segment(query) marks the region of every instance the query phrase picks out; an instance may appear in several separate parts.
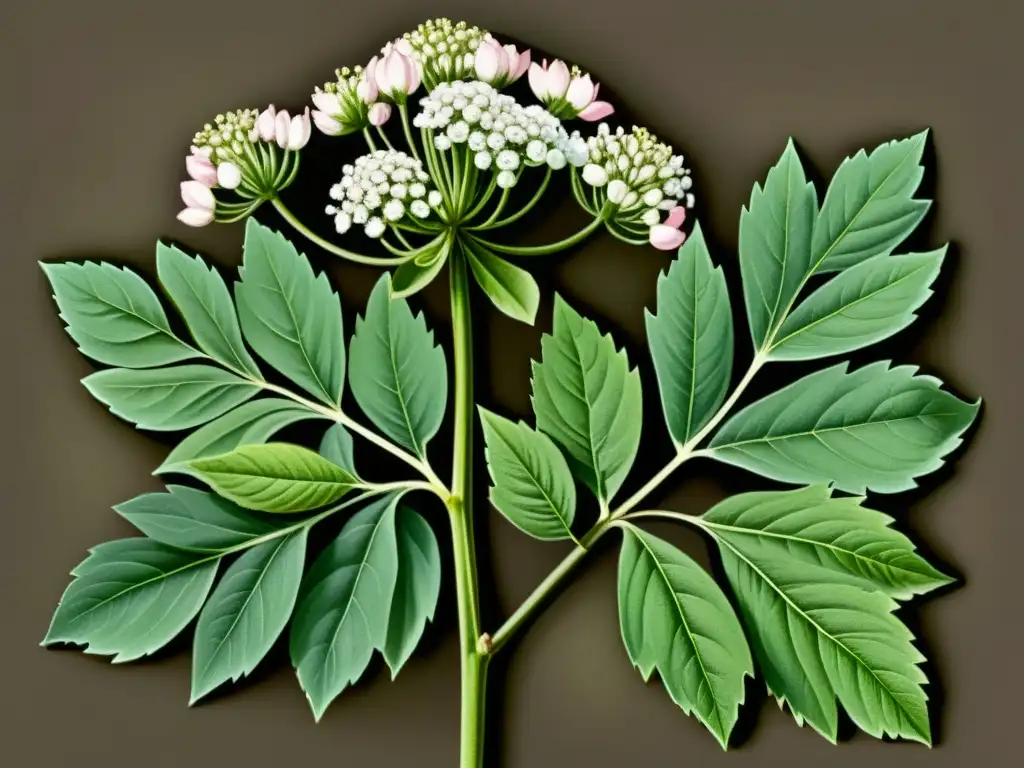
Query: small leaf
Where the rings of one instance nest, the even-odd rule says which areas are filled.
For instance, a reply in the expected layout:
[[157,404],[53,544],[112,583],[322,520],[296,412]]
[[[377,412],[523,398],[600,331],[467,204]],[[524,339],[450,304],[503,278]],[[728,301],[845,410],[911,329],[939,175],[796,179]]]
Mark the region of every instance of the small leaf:
[[642,421],[642,393],[638,371],[630,370],[626,352],[617,351],[610,335],[602,336],[595,323],[582,317],[556,294],[553,333],[542,337],[542,360],[533,364],[533,404],[538,428],[550,436],[563,450],[573,472],[604,502],[608,502],[618,490],[629,471],[638,450]]
[[490,499],[495,508],[520,530],[541,540],[560,540],[572,538],[571,527],[575,515],[576,493],[572,475],[564,457],[552,441],[544,434],[534,430],[522,422],[517,424],[480,407],[480,414],[486,445],[486,457],[492,484]]
[[253,397],[259,390],[259,386],[225,370],[207,365],[190,364],[157,369],[137,370],[119,368],[104,370],[87,376],[82,382],[93,396],[109,407],[112,414],[135,424],[138,428],[159,431],[168,431],[188,429],[212,420]]
[[474,242],[471,248],[464,249],[472,271],[479,285],[497,309],[516,320],[533,326],[539,305],[540,293],[536,282],[529,272],[506,261]]
[[193,460],[190,465],[200,479],[209,484],[217,494],[233,501],[247,509],[278,513],[307,511],[332,504],[359,485],[359,481],[349,472],[305,448],[285,443],[270,443],[261,445],[242,446],[227,454]]
[[444,352],[435,342],[422,314],[414,316],[406,301],[389,296],[388,279],[386,273],[378,281],[370,296],[365,316],[357,319],[350,349],[351,362],[349,375],[352,392],[361,409],[386,436],[422,457],[426,456],[426,444],[435,435],[443,420],[447,398],[447,373]]
[[182,315],[199,347],[213,358],[239,373],[258,379],[262,378],[258,367],[243,343],[235,308],[225,282],[215,269],[206,265],[200,257],[191,257],[175,247],[157,243],[157,269],[159,280]]
[[302,576],[308,528],[304,527],[291,534],[267,541],[248,550],[228,568],[200,615],[196,630],[193,657],[191,703],[195,702],[229,679],[233,682],[250,674],[265,656],[284,629],[293,610]]
[[77,344],[82,353],[102,363],[131,368],[144,368],[165,365],[200,356],[199,352],[178,338],[170,328],[166,315],[156,295],[143,279],[126,268],[118,268],[108,263],[86,263],[40,264],[50,282],[68,333]]
[[348,430],[340,423],[335,423],[326,431],[321,441],[319,449],[320,455],[358,477],[355,467],[354,454],[354,446],[352,437]]
[[930,376],[915,375],[917,369],[909,366],[890,368],[887,362],[878,362],[849,373],[845,363],[814,373],[738,412],[720,430],[710,444],[709,456],[779,481],[801,485],[833,482],[837,488],[852,493],[863,493],[867,488],[882,493],[896,493],[916,486],[915,478],[940,468],[943,457],[960,445],[960,436],[976,417],[981,402],[967,403],[940,389],[942,382]]
[[247,221],[241,281],[234,284],[242,331],[253,349],[273,367],[320,400],[336,407],[340,404],[345,365],[341,305],[325,274],[316,276],[307,258],[279,233],[262,226],[251,218]]
[[129,544],[111,542],[96,548],[76,570],[77,576],[64,592],[43,644],[68,643],[85,646],[88,653],[113,656],[114,663],[131,661],[155,652],[176,637],[198,613],[213,583],[219,557],[180,551],[146,539],[138,539]]
[[416,293],[432,282],[442,269],[450,254],[452,244],[450,239],[445,238],[439,241],[413,259],[405,262],[398,267],[390,278],[390,297],[394,300],[404,299]]
[[640,670],[645,682],[656,668],[670,696],[688,714],[695,714],[725,748],[738,716],[738,708],[744,699],[744,677],[753,675],[753,664],[742,628],[730,604],[714,580],[689,557],[669,544],[631,525],[626,524],[619,566],[619,608],[622,636],[631,661]]
[[679,445],[685,444],[701,430],[723,402],[730,383],[733,353],[732,317],[726,281],[721,269],[713,265],[698,223],[680,251],[668,272],[659,276],[657,291],[657,314],[645,313],[648,340],[658,380],[665,417],[672,438]]

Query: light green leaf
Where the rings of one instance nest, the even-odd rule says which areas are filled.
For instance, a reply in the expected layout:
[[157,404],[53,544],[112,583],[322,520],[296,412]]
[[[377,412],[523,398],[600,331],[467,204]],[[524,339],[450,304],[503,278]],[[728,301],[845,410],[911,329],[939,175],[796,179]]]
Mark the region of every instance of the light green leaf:
[[818,272],[841,270],[873,257],[889,253],[912,232],[928,210],[931,201],[913,199],[924,173],[920,163],[927,136],[925,131],[909,138],[882,144],[868,155],[862,149],[854,157],[845,159],[832,179],[814,227],[812,246],[812,264]]
[[304,527],[293,533],[267,541],[248,550],[228,568],[199,617],[196,629],[193,654],[191,704],[195,702],[229,679],[233,682],[251,673],[268,652],[285,627],[295,605],[303,570],[308,529]]
[[94,549],[90,555],[76,570],[77,576],[64,592],[43,644],[70,643],[86,646],[87,653],[114,656],[113,663],[126,662],[151,654],[168,643],[184,629],[199,611],[213,583],[219,557],[181,551],[147,539],[135,539],[130,543],[112,542]]
[[659,277],[657,291],[657,314],[645,312],[648,341],[658,380],[663,408],[670,434],[677,445],[685,444],[701,430],[723,402],[730,383],[733,353],[733,325],[727,286],[722,270],[713,265],[698,223],[668,271]]
[[88,376],[81,381],[93,396],[109,407],[112,414],[135,424],[138,428],[159,431],[168,431],[188,429],[212,420],[253,397],[259,390],[259,386],[225,370],[207,365],[190,364],[157,369],[137,370],[118,368],[103,370]]
[[739,253],[745,301],[755,349],[760,350],[772,336],[811,270],[811,236],[818,200],[812,183],[808,182],[791,139],[778,162],[769,172],[763,189],[755,183],[748,206],[741,213],[739,241]]
[[244,345],[233,302],[224,280],[214,268],[207,266],[199,256],[191,257],[175,247],[157,242],[157,269],[159,280],[182,315],[199,347],[210,356],[243,375],[258,379],[262,378],[259,368]]
[[399,497],[390,496],[375,501],[350,519],[338,537],[318,558],[303,581],[290,635],[291,660],[318,722],[330,702],[349,685],[357,681],[369,663],[373,650],[385,646],[391,609],[399,567],[395,526],[395,508]]
[[421,638],[427,621],[433,621],[440,589],[441,577],[441,564],[438,543],[428,523],[421,515],[406,507],[399,506],[395,515],[398,571],[388,621],[386,641],[382,650],[394,678],[414,651]]
[[688,714],[695,714],[725,748],[738,716],[738,708],[744,699],[744,677],[753,675],[753,663],[740,623],[727,599],[713,579],[689,557],[669,544],[631,525],[622,525],[624,537],[619,566],[619,611],[622,636],[631,661],[640,671],[646,682],[656,668],[670,696]]
[[316,276],[307,258],[279,233],[262,226],[250,218],[247,223],[243,258],[242,279],[234,285],[242,331],[252,348],[273,367],[320,400],[336,407],[340,404],[345,365],[341,305],[325,274]]
[[447,398],[447,374],[444,351],[437,346],[422,314],[414,316],[406,301],[389,295],[387,274],[380,278],[371,294],[364,317],[358,317],[350,349],[351,362],[349,376],[351,390],[361,409],[386,436],[422,457],[426,456],[426,444],[435,435],[443,420]]
[[602,336],[595,323],[582,317],[556,294],[552,335],[542,336],[542,361],[533,363],[533,404],[538,428],[547,434],[563,449],[571,469],[603,502],[608,502],[620,487],[634,461],[639,444],[642,421],[642,395],[639,374],[635,369],[631,371],[625,351],[617,351],[610,335]]
[[199,352],[177,337],[171,329],[164,311],[156,295],[141,277],[127,269],[104,263],[86,263],[40,264],[50,283],[68,333],[77,344],[82,353],[102,363],[131,368],[155,367],[201,356]]
[[745,552],[750,545],[757,548],[754,552],[771,551],[780,559],[800,560],[858,578],[865,589],[878,589],[899,600],[926,593],[952,581],[915,552],[915,547],[905,535],[891,529],[892,518],[861,506],[863,499],[855,497],[832,497],[829,487],[822,485],[790,491],[759,492],[736,495],[718,504],[702,516],[703,525],[738,551]]
[[738,412],[720,430],[710,444],[710,456],[779,481],[801,485],[833,482],[837,488],[852,493],[863,493],[866,489],[893,494],[916,486],[915,478],[940,468],[944,456],[960,445],[960,436],[976,417],[981,402],[967,403],[940,389],[941,381],[929,376],[915,375],[917,369],[909,366],[890,368],[888,362],[878,362],[849,373],[845,363],[814,373]]
[[390,290],[391,298],[395,300],[407,298],[419,291],[431,282],[439,273],[450,255],[452,244],[451,239],[445,238],[418,254],[415,258],[405,262],[396,269],[391,277]]
[[541,540],[559,540],[572,538],[571,527],[576,509],[576,493],[572,475],[566,460],[552,441],[544,433],[533,430],[523,422],[515,423],[481,407],[479,411],[486,445],[485,453],[492,484],[490,502],[512,523],[522,531]]
[[244,508],[276,513],[301,512],[329,505],[337,501],[361,483],[351,473],[303,447],[284,443],[242,446],[226,454],[192,460],[189,464],[199,478],[210,485],[216,493],[239,504]]
[[354,446],[352,437],[348,430],[340,423],[334,423],[325,433],[321,441],[319,449],[320,455],[358,477],[355,467],[354,454]]
[[479,285],[497,309],[516,320],[533,326],[540,299],[540,292],[536,282],[529,272],[504,260],[476,243],[465,249],[466,256],[472,271]]
[[819,288],[796,307],[781,327],[771,347],[769,357],[776,360],[806,360],[849,352],[888,338],[909,325],[917,318],[915,312],[931,295],[930,287],[938,274],[946,251],[944,247],[928,253],[876,256],[844,271]]

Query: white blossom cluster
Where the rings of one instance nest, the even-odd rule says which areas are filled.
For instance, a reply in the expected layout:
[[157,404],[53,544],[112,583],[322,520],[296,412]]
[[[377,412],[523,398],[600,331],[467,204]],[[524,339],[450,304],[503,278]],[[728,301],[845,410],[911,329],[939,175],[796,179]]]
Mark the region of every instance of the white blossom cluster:
[[417,127],[430,129],[435,133],[434,144],[438,150],[445,151],[464,143],[472,153],[475,166],[481,171],[494,170],[497,174],[497,185],[502,188],[514,187],[518,177],[517,172],[522,165],[537,166],[545,164],[557,170],[569,163],[580,166],[587,162],[589,154],[586,142],[578,134],[568,135],[559,120],[539,105],[522,106],[511,96],[499,93],[494,87],[480,81],[442,83],[420,102],[421,110],[413,120]]
[[363,225],[366,236],[380,238],[389,224],[395,224],[407,217],[426,220],[442,201],[441,193],[430,186],[430,177],[423,169],[421,163],[403,152],[392,150],[380,150],[356,159],[354,164],[344,165],[342,180],[330,188],[330,197],[338,203],[327,206],[326,213],[334,217],[336,231],[341,234],[348,232],[353,225]]
[[405,50],[420,66],[424,83],[430,89],[443,82],[455,81],[471,76],[474,71],[476,50],[487,34],[484,30],[445,18],[440,18],[422,23],[414,30],[405,34],[396,44],[400,50]]

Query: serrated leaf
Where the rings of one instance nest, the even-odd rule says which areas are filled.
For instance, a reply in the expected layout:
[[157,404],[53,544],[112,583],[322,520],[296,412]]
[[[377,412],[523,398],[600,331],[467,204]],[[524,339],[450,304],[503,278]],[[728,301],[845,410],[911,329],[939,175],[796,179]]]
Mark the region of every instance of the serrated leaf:
[[938,274],[946,251],[944,247],[933,252],[877,256],[847,269],[816,290],[795,308],[782,325],[771,347],[769,357],[776,360],[806,360],[849,352],[888,338],[909,325],[917,318],[915,312],[931,295],[930,287]]
[[435,435],[443,420],[447,398],[447,372],[444,352],[435,342],[422,314],[415,316],[405,300],[392,297],[389,293],[387,274],[378,281],[371,294],[364,317],[357,318],[355,332],[351,342],[349,379],[352,392],[361,409],[386,436],[422,457],[426,456],[426,444]]
[[421,638],[427,621],[433,621],[440,590],[441,576],[441,564],[438,543],[430,526],[422,516],[407,507],[401,506],[397,509],[395,522],[396,530],[398,571],[388,621],[386,641],[382,650],[394,678],[414,651]]
[[323,436],[319,448],[320,455],[358,477],[355,467],[353,438],[347,429],[340,423],[335,423],[328,428]]
[[808,181],[791,139],[779,161],[769,172],[763,189],[755,183],[748,206],[741,213],[739,241],[739,254],[746,308],[755,349],[760,350],[771,337],[811,270],[811,235],[817,208],[817,198],[813,185]]
[[504,260],[477,243],[474,242],[464,250],[472,272],[478,284],[497,309],[515,320],[533,325],[535,320],[540,298],[540,292],[536,282],[529,272]]
[[136,539],[128,546],[115,541],[94,549],[90,555],[76,570],[77,576],[64,592],[43,644],[68,643],[85,646],[88,653],[114,656],[113,663],[126,662],[151,654],[168,643],[184,629],[199,611],[213,583],[219,557],[181,551],[147,539]]
[[812,263],[818,272],[841,270],[872,257],[890,253],[917,225],[928,210],[931,201],[912,199],[924,174],[920,163],[927,136],[927,130],[907,139],[888,142],[879,146],[868,155],[861,149],[854,157],[845,159],[833,177],[815,223],[812,244]]
[[939,379],[917,374],[913,366],[890,367],[888,362],[878,362],[848,373],[846,362],[808,376],[738,412],[719,431],[710,444],[709,456],[779,481],[803,485],[833,482],[838,489],[859,494],[868,489],[889,494],[915,487],[915,479],[941,467],[943,457],[960,445],[960,436],[976,417],[981,402],[967,403],[942,390]]
[[610,335],[602,336],[595,323],[582,317],[556,294],[552,335],[542,336],[542,360],[533,363],[532,398],[538,428],[550,436],[563,450],[572,471],[604,502],[609,501],[620,487],[634,461],[639,443],[642,421],[642,394],[638,370],[630,370],[626,352],[617,350]]
[[175,447],[153,474],[173,472],[185,474],[192,473],[187,463],[193,459],[217,455],[229,452],[238,446],[263,443],[280,430],[292,424],[305,420],[328,418],[322,414],[292,401],[279,398],[262,398],[241,405],[195,431]]
[[172,431],[192,428],[214,419],[250,399],[259,392],[259,386],[228,371],[208,365],[190,364],[164,368],[138,370],[122,368],[107,369],[88,376],[81,381],[93,396],[109,407],[113,414],[134,424],[139,428],[157,431]]
[[712,263],[701,229],[697,223],[668,271],[659,276],[657,288],[657,314],[645,312],[647,335],[658,382],[667,425],[673,440],[679,445],[685,444],[701,430],[723,402],[730,383],[733,354],[733,324],[727,285],[722,270]]
[[199,617],[196,630],[193,653],[191,703],[195,702],[228,680],[234,682],[253,671],[283,631],[293,610],[302,577],[308,528],[303,527],[293,533],[267,541],[248,550],[228,568]]
[[622,525],[624,537],[619,566],[619,609],[622,637],[630,658],[647,681],[656,668],[670,696],[688,714],[695,714],[725,748],[738,716],[738,708],[744,699],[744,677],[753,675],[753,663],[740,623],[727,599],[713,579],[689,557],[666,542],[631,525]]
[[926,593],[952,581],[915,552],[915,547],[906,536],[890,528],[892,517],[861,506],[863,499],[855,497],[833,497],[828,486],[814,486],[793,491],[756,492],[733,496],[715,506],[702,517],[703,525],[740,552],[752,544],[761,550],[774,552],[774,556],[807,562],[857,578],[865,589],[878,589],[899,600]]
[[168,485],[167,492],[147,493],[115,506],[116,511],[149,538],[177,548],[204,551],[221,551],[244,545],[263,536],[273,533],[280,526],[276,522],[244,509],[227,500],[212,494],[184,486]]
[[572,538],[571,527],[575,515],[576,499],[575,485],[568,464],[556,445],[543,433],[532,429],[523,422],[515,423],[481,407],[479,411],[486,445],[485,454],[492,483],[490,502],[514,525],[524,532],[541,540],[560,540]]
[[396,495],[375,501],[352,517],[335,540],[318,558],[303,581],[290,633],[291,659],[316,719],[320,719],[330,702],[349,685],[357,681],[366,669],[374,649],[384,647],[398,570],[395,518]]
[[171,329],[164,311],[155,293],[141,277],[126,268],[118,268],[110,263],[87,263],[40,264],[50,282],[68,333],[77,344],[82,353],[102,363],[129,368],[144,368],[165,365],[200,356],[199,352],[177,337]]
[[158,242],[156,260],[159,280],[183,317],[198,346],[210,356],[243,375],[258,379],[262,378],[260,370],[244,345],[234,305],[224,280],[215,269],[206,265],[200,257],[191,257],[175,247]]
[[273,367],[321,401],[336,407],[340,404],[345,365],[341,305],[325,274],[315,275],[307,258],[279,233],[261,225],[251,218],[247,221],[241,281],[235,283],[235,293],[242,330],[251,347]]
[[390,279],[390,294],[392,299],[405,299],[421,290],[434,280],[444,266],[451,252],[452,242],[448,237],[437,240],[413,259],[406,261],[396,269]]
[[351,473],[303,447],[285,443],[268,443],[260,445],[242,446],[226,454],[193,460],[189,464],[200,479],[209,484],[217,494],[233,501],[247,509],[278,513],[300,512],[330,505],[361,484]]

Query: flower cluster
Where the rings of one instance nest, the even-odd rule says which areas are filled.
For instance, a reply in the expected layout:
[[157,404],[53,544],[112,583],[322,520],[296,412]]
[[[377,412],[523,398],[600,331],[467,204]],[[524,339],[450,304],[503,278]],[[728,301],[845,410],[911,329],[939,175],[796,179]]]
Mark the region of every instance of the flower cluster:
[[584,74],[576,65],[570,69],[562,60],[555,60],[549,65],[546,60],[541,64],[532,64],[529,69],[529,83],[534,94],[547,108],[553,114],[561,119],[579,118],[586,121],[595,121],[600,120],[612,114],[615,110],[609,102],[597,100],[600,85],[594,83],[589,74]]
[[395,225],[405,220],[414,224],[416,220],[426,220],[442,201],[441,193],[431,187],[429,175],[423,170],[421,163],[403,152],[392,150],[380,150],[360,157],[352,164],[344,166],[342,180],[331,188],[330,195],[339,205],[327,205],[326,213],[334,217],[335,228],[340,235],[348,232],[353,225],[363,225],[365,234],[372,238],[380,238],[385,232],[386,226]]
[[[362,67],[358,66],[352,69],[345,67],[336,71],[336,80],[325,84],[322,89],[317,88],[312,97],[315,108],[312,114],[313,120],[319,130],[328,135],[336,136],[349,134],[363,129],[373,122],[372,106],[378,95],[376,84]],[[385,105],[390,116],[390,106]],[[376,117],[380,118],[380,109]]]
[[393,44],[399,51],[408,55],[418,64],[422,80],[429,91],[441,83],[465,79],[472,76],[475,68],[476,52],[487,36],[486,32],[463,22],[454,23],[445,17],[421,23],[415,30],[404,35]]

